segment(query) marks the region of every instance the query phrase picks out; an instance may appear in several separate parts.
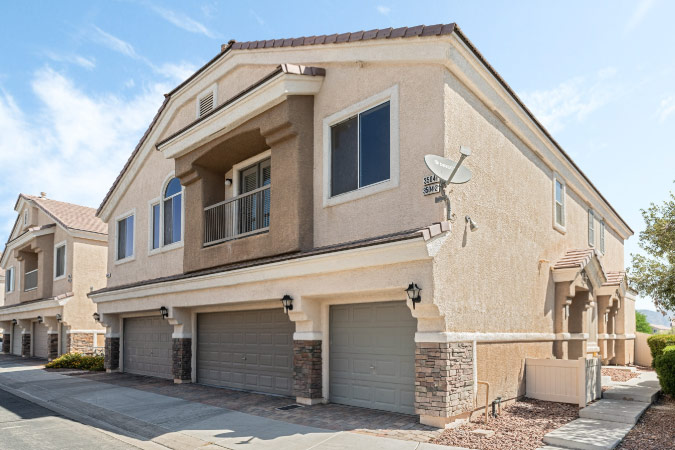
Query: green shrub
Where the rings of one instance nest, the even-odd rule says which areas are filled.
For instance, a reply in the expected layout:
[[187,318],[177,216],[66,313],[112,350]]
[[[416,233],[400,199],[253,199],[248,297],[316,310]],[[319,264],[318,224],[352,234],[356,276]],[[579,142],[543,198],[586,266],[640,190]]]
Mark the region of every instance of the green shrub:
[[671,345],[675,345],[675,335],[671,334],[666,335],[656,335],[649,337],[647,341],[650,348],[651,355],[653,359],[652,365],[654,366],[656,357],[662,354],[664,347]]
[[666,395],[675,396],[675,345],[669,345],[663,349],[662,353],[655,358],[654,364],[662,390]]
[[100,355],[93,356],[80,354],[81,353],[70,353],[62,355],[58,358],[51,361],[44,367],[51,368],[66,368],[96,371],[100,371],[104,370],[104,357]]

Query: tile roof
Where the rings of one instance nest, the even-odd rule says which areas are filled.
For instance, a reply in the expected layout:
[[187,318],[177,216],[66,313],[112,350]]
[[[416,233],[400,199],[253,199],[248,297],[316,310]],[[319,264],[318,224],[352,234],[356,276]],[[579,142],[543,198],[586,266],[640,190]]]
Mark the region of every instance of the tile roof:
[[569,250],[562,258],[557,261],[553,267],[553,270],[571,268],[582,268],[587,265],[596,253],[595,249],[587,249]]
[[107,225],[100,219],[96,215],[96,210],[92,208],[54,200],[47,198],[24,194],[20,194],[20,196],[35,203],[57,222],[64,227],[69,229],[85,231],[102,234],[107,234]]
[[621,284],[626,277],[626,272],[624,271],[617,271],[615,272],[607,272],[606,274],[607,280],[603,285],[611,286],[615,285],[617,286],[621,285]]

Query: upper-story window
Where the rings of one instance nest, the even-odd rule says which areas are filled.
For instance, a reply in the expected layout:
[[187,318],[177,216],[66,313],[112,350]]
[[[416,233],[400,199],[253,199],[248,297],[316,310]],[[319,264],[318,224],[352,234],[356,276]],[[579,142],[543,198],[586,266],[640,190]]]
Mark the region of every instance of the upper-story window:
[[134,214],[129,214],[127,216],[117,220],[116,249],[117,253],[116,256],[116,260],[119,261],[134,257]]
[[65,277],[66,267],[66,243],[65,242],[55,246],[54,279],[59,279]]
[[181,241],[182,237],[182,187],[178,178],[172,178],[166,185],[162,193],[162,200],[151,205],[151,251],[160,248],[160,245],[167,246]]
[[390,179],[390,104],[388,101],[347,119],[331,127],[331,197],[362,188],[386,180]]
[[15,271],[14,267],[11,267],[6,270],[5,277],[5,290],[8,294],[9,293],[13,292],[15,287]]
[[599,232],[599,242],[600,252],[604,254],[605,252],[605,224],[604,220],[600,221]]
[[553,185],[554,193],[553,191],[554,209],[554,227],[561,232],[565,232],[566,216],[566,188],[564,182],[555,174],[553,180],[554,181]]
[[588,245],[592,247],[595,246],[595,215],[592,209],[588,209]]

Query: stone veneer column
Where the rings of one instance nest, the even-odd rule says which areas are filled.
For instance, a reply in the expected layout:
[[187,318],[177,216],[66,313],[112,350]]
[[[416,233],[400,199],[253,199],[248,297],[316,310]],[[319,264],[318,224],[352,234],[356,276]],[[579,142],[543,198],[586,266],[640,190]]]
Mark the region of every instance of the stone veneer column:
[[31,336],[28,332],[27,334],[22,334],[22,354],[21,352],[22,357],[29,357],[32,355],[30,354],[31,348]]
[[431,426],[442,427],[464,415],[468,417],[473,408],[473,348],[472,343],[435,343],[422,342],[416,343],[415,364],[416,375],[415,386],[415,412],[420,415],[420,422]]
[[11,352],[11,335],[9,334],[3,334],[2,352],[7,354]]
[[293,389],[297,402],[303,404],[315,404],[321,402],[323,398],[322,383],[322,340],[293,340],[293,347],[294,352],[293,361]]
[[49,333],[48,336],[48,359],[51,360],[56,359],[58,356],[58,334],[56,333]]
[[119,368],[120,348],[120,337],[105,337],[105,347],[104,366],[107,372],[115,371]]
[[173,368],[173,377],[175,383],[187,383],[191,382],[192,376],[192,369],[191,365],[192,355],[192,342],[191,338],[173,338],[172,350]]

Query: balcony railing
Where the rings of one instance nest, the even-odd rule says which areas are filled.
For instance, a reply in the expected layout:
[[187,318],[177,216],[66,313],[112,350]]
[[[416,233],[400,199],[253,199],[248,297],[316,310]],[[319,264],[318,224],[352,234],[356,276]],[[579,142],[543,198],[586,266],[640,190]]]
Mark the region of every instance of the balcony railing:
[[38,270],[36,269],[25,273],[24,280],[24,291],[29,291],[37,289],[38,277]]
[[264,231],[269,229],[270,215],[270,186],[268,185],[204,208],[205,217],[204,246],[212,245]]

